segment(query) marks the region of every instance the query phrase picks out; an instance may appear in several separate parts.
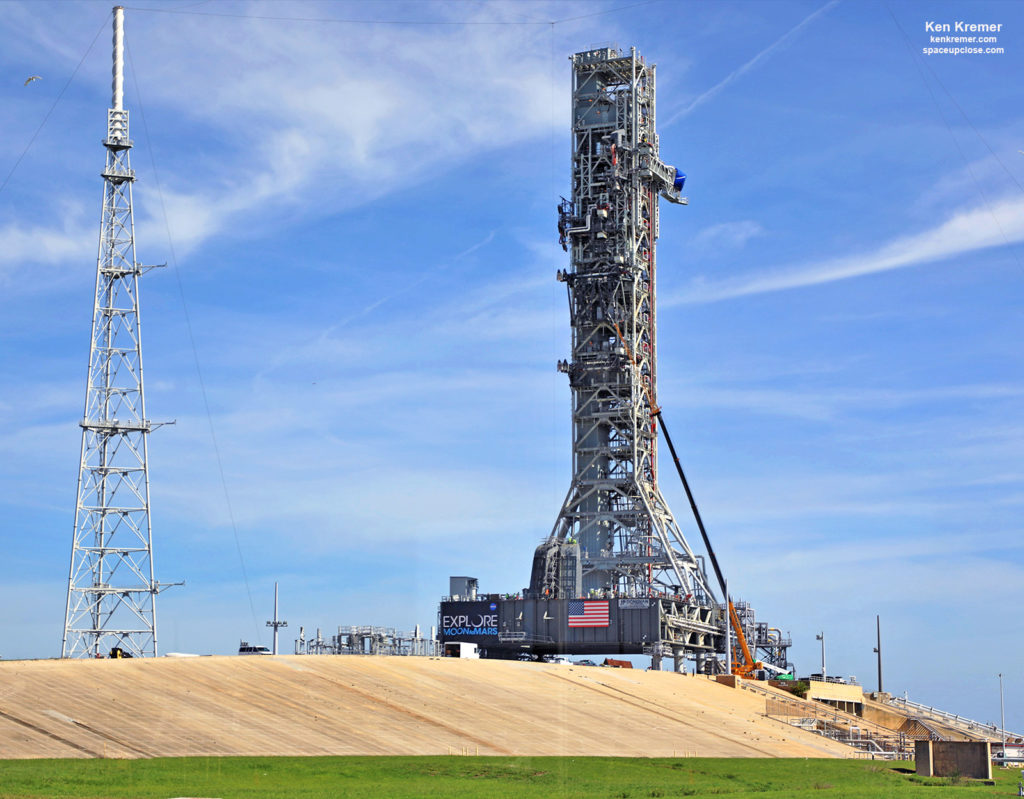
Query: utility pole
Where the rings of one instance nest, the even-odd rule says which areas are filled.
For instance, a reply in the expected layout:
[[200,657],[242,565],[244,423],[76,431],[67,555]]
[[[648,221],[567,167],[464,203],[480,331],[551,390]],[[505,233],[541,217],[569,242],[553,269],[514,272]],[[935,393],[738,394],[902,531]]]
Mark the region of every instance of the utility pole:
[[880,616],[876,615],[877,646],[873,650],[877,655],[878,687],[878,692],[882,693],[883,689],[882,666],[881,644],[880,631]]
[[273,628],[273,642],[272,655],[278,655],[278,634],[279,628],[288,627],[288,622],[278,619],[278,584],[275,580],[274,616],[273,619],[266,622],[266,626]]
[[729,612],[729,604],[728,581],[725,581],[725,586],[724,590],[725,594],[724,602],[725,604],[726,626],[726,638],[725,642],[726,664],[726,674],[732,674],[732,642],[731,615]]
[[826,660],[825,651],[825,644],[824,631],[816,635],[816,640],[821,641],[821,651],[822,673],[822,680],[827,682]]
[[1006,763],[1006,741],[1005,720],[1004,705],[1003,682],[1003,676],[1001,672],[999,675],[1000,697],[1001,724],[1002,746],[1002,758],[1004,767]]

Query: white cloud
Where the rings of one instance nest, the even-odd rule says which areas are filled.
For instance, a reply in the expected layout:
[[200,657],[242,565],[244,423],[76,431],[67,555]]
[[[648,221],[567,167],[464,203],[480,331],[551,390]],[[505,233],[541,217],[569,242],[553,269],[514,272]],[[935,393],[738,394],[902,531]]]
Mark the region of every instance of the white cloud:
[[[416,186],[431,174],[449,170],[482,154],[541,136],[563,120],[552,120],[549,41],[534,26],[502,28],[499,36],[490,26],[329,26],[215,18],[173,17],[178,34],[171,39],[144,15],[136,13],[135,63],[151,120],[159,113],[175,113],[195,126],[197,141],[211,133],[231,146],[194,154],[194,163],[177,162],[173,176],[163,169],[172,235],[183,247],[194,246],[241,218],[291,206],[319,216],[361,205],[385,194],[423,191]],[[490,19],[503,14],[504,5],[492,4],[475,12]],[[191,173],[203,174],[198,191],[186,180]],[[302,16],[300,5],[288,6],[288,15]],[[474,11],[460,7],[460,17]]]
[[[283,224],[296,214],[319,219],[395,193],[429,198],[423,182],[483,155],[540,138],[565,125],[568,83],[558,78],[553,90],[549,29],[547,25],[400,25],[362,26],[151,13],[138,9],[128,12],[129,73],[126,77],[126,105],[132,113],[132,134],[143,149],[132,154],[139,182],[136,194],[136,221],[139,241],[163,241],[166,229],[147,148],[154,146],[171,236],[179,257],[226,230],[257,233]],[[35,227],[14,223],[0,230],[0,266],[68,261],[95,247],[95,225]],[[46,48],[47,59],[69,60],[70,54],[56,44],[64,33],[101,19],[93,13],[59,18],[57,28],[36,21],[40,16],[24,6],[13,8],[33,23],[24,25],[36,47]],[[489,3],[478,6],[423,5],[421,14],[444,22],[454,19],[523,21],[516,3]],[[110,74],[99,46],[84,66],[79,81],[91,81],[104,98]],[[313,3],[288,3],[282,16],[334,16],[334,8]],[[559,29],[585,30],[598,23],[580,22]],[[154,142],[145,141],[142,108]],[[173,145],[164,138],[173,127]],[[67,127],[77,137],[79,124]]]
[[29,226],[15,222],[0,227],[0,278],[7,277],[15,271],[30,265],[47,264],[71,264],[82,267],[82,274],[89,274],[89,265],[95,266],[98,233],[95,217],[87,220],[80,203],[62,202],[55,214],[60,223],[53,226]]
[[764,234],[764,228],[754,220],[740,220],[742,221],[720,223],[707,227],[696,234],[691,241],[691,247],[706,250],[719,249],[741,249],[749,239]]
[[680,119],[684,118],[699,106],[713,98],[734,81],[752,69],[776,50],[788,43],[806,26],[819,16],[838,4],[839,0],[831,0],[813,12],[767,47],[760,51],[755,56],[733,71],[718,83],[698,96],[688,104],[671,115],[660,126],[662,130]]
[[777,389],[744,385],[729,387],[706,385],[689,385],[683,390],[676,390],[679,404],[690,407],[726,408],[819,421],[833,420],[844,413],[859,412],[876,412],[909,407],[947,403],[958,405],[964,402],[983,400],[991,401],[1024,397],[1024,385],[990,383],[981,384],[919,388],[872,388],[840,387],[819,390]]
[[962,254],[1024,241],[1024,199],[1012,197],[993,204],[959,211],[940,225],[922,232],[900,237],[875,249],[863,253],[714,282],[703,280],[694,281],[683,293],[664,298],[663,306],[693,303],[704,303],[816,285],[949,259]]

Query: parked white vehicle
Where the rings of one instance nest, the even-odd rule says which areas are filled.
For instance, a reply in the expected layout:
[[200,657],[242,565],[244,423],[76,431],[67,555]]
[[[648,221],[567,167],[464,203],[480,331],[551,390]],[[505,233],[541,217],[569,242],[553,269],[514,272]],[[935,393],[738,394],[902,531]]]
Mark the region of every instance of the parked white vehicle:
[[253,645],[241,640],[238,652],[239,655],[270,655],[273,653],[265,646],[257,645]]

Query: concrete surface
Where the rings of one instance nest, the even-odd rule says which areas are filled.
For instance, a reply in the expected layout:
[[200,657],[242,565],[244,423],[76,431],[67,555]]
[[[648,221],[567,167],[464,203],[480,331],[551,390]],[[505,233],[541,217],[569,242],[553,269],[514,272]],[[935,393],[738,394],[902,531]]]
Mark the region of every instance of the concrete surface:
[[0,662],[0,758],[75,757],[137,757],[203,755],[425,755],[430,754],[781,757],[844,757],[853,753],[849,748],[764,716],[764,698],[723,686],[705,678],[667,673],[517,662],[406,657],[320,656],[233,657]]

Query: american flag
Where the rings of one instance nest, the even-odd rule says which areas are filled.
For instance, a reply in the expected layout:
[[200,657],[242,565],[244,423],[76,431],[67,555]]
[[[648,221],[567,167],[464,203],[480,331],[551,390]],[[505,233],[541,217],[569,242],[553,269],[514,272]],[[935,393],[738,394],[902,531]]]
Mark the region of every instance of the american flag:
[[609,627],[609,601],[602,601],[570,600],[568,604],[568,627]]

